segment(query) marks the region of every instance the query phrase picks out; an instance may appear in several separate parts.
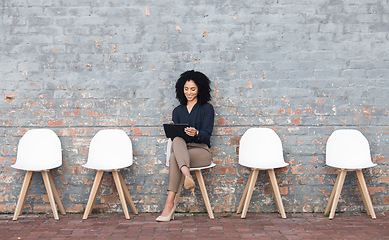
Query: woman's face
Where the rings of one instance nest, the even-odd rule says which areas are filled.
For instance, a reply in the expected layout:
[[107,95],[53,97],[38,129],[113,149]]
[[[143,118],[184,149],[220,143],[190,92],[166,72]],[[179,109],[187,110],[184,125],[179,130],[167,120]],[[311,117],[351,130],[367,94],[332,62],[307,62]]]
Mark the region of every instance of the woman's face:
[[186,82],[184,86],[184,94],[188,101],[189,102],[194,100],[197,99],[198,93],[198,88],[194,81],[192,80],[190,80]]

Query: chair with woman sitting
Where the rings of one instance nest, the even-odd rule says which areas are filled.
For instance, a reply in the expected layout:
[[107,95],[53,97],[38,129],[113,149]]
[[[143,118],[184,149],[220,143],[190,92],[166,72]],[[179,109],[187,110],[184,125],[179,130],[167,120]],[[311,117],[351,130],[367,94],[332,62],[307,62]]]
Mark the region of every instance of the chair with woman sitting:
[[203,73],[191,70],[181,74],[175,85],[176,97],[180,103],[173,111],[172,116],[172,122],[175,124],[185,124],[189,126],[184,129],[184,135],[180,137],[176,136],[172,140],[171,148],[168,147],[168,152],[170,156],[168,160],[169,164],[169,174],[168,193],[164,208],[161,214],[155,221],[169,221],[174,218],[174,214],[177,203],[177,198],[183,182],[185,188],[194,192],[195,184],[190,172],[195,171],[210,217],[214,218],[205,189],[204,182],[201,173],[201,169],[205,168],[212,167],[212,157],[210,139],[213,131],[214,121],[214,111],[213,107],[209,102],[211,98],[210,91],[210,80]]

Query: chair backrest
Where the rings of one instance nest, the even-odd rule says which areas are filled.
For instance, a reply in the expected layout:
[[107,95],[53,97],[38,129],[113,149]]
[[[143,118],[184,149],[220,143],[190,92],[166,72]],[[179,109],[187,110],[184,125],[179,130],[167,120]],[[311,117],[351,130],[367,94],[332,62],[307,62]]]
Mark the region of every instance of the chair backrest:
[[169,137],[167,144],[166,153],[166,158],[165,162],[166,166],[169,166],[169,161],[171,153],[172,141]]
[[83,165],[84,167],[97,170],[103,170],[107,171],[111,170],[115,170],[131,166],[133,161],[132,143],[130,138],[128,136],[123,130],[117,129],[107,129],[105,130],[100,130],[92,139],[90,144],[87,163]]
[[278,136],[272,129],[268,128],[249,128],[243,135],[240,141],[239,152],[239,164],[247,167],[261,169],[271,169],[284,167],[288,165],[284,160],[281,140]]
[[33,129],[26,132],[20,140],[18,146],[16,163],[10,167],[18,169],[30,171],[40,171],[52,169],[58,167],[62,165],[62,154],[61,143],[58,137],[54,131],[50,129]]
[[360,131],[353,129],[341,129],[333,132],[328,139],[326,147],[326,165],[334,167],[344,169],[360,169],[372,167],[376,165],[371,160],[370,149],[368,141]]

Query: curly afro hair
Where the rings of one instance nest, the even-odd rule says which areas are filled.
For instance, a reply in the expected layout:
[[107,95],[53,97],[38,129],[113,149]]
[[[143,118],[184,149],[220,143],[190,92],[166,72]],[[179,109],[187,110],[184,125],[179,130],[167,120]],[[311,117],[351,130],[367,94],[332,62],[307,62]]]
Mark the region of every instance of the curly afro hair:
[[176,90],[176,97],[179,101],[181,105],[185,105],[187,104],[187,100],[184,94],[184,86],[187,81],[193,80],[196,85],[197,85],[198,89],[198,94],[197,98],[200,105],[202,105],[210,101],[211,99],[211,94],[210,81],[208,77],[202,73],[197,71],[191,70],[190,70],[181,74],[179,79],[177,81],[175,86]]

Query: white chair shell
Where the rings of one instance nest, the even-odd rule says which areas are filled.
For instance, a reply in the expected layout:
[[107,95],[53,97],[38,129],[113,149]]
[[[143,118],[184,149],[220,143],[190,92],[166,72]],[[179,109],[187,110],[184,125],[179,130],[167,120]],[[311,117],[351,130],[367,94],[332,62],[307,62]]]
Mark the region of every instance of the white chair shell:
[[128,136],[123,130],[117,129],[105,129],[97,132],[95,136],[91,139],[89,150],[87,163],[83,165],[83,167],[91,169],[108,171],[120,169],[125,168],[131,166],[133,162],[132,145],[131,139]]
[[371,159],[370,149],[368,141],[360,131],[352,129],[341,129],[333,132],[330,136],[327,142],[326,149],[326,165],[336,168],[353,170],[356,169],[363,169],[373,167],[377,165],[372,162]]
[[270,169],[281,168],[289,165],[284,160],[281,140],[278,136],[272,129],[268,128],[249,128],[243,135],[240,141],[239,152],[239,164],[247,167],[252,168],[264,170]]
[[27,131],[20,140],[18,145],[17,156],[15,164],[10,166],[16,169],[24,170],[29,171],[40,171],[52,169],[62,166],[62,154],[61,143],[58,137],[54,131],[50,129],[32,129]]

